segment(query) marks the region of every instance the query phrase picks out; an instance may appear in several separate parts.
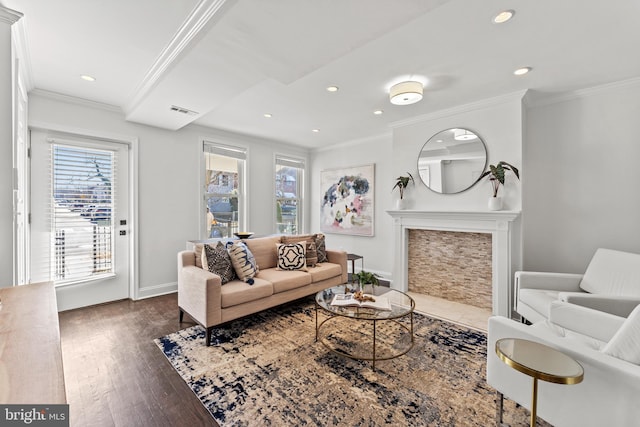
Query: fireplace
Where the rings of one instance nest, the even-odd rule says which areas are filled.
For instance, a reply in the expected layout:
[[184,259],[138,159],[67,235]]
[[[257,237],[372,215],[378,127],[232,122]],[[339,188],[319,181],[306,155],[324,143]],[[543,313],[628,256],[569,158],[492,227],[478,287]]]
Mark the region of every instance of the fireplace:
[[513,272],[521,268],[520,233],[520,213],[512,211],[480,212],[422,211],[403,210],[387,212],[394,218],[394,253],[398,254],[394,260],[392,287],[399,290],[417,292],[489,309],[495,314],[511,317]]

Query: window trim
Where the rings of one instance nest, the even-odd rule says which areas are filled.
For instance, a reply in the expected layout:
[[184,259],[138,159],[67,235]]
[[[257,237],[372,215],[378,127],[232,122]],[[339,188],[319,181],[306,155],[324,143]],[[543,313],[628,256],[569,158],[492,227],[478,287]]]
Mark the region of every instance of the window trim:
[[207,199],[208,195],[218,193],[207,193],[207,183],[205,182],[206,170],[206,158],[205,153],[210,153],[229,157],[244,161],[244,164],[238,172],[239,181],[238,186],[238,226],[239,230],[246,230],[248,222],[247,214],[248,210],[247,185],[249,172],[248,170],[249,148],[245,146],[229,144],[209,138],[203,137],[201,140],[201,167],[199,177],[199,195],[200,203],[198,221],[198,235],[202,236],[206,235],[206,217]]

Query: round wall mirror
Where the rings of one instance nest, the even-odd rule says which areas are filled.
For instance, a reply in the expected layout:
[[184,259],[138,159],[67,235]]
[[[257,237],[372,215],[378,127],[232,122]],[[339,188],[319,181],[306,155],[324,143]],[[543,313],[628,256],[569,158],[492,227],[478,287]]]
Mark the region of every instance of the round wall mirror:
[[437,133],[424,144],[418,158],[418,170],[422,182],[433,191],[444,194],[452,194],[464,191],[473,186],[486,167],[487,163],[487,151],[484,143],[478,134],[468,129],[460,128],[452,128]]

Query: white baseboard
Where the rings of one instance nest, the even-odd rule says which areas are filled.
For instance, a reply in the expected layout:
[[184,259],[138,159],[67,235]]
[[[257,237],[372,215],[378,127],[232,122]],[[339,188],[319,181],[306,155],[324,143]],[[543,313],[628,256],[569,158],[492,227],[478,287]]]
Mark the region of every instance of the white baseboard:
[[168,283],[162,284],[141,288],[137,290],[137,295],[132,299],[139,300],[159,296],[177,292],[177,282],[172,282]]

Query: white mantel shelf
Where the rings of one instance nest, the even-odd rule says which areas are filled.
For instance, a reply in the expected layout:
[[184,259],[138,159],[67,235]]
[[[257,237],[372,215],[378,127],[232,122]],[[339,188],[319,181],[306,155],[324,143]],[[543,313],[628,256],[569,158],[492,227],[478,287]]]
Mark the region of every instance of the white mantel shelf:
[[511,317],[512,305],[512,282],[514,272],[521,268],[520,211],[430,211],[408,210],[388,210],[387,213],[394,219],[394,253],[399,255],[394,258],[392,287],[401,291],[408,291],[408,230],[413,229],[435,230],[459,232],[467,232],[488,233],[492,234],[492,282],[493,314]]

